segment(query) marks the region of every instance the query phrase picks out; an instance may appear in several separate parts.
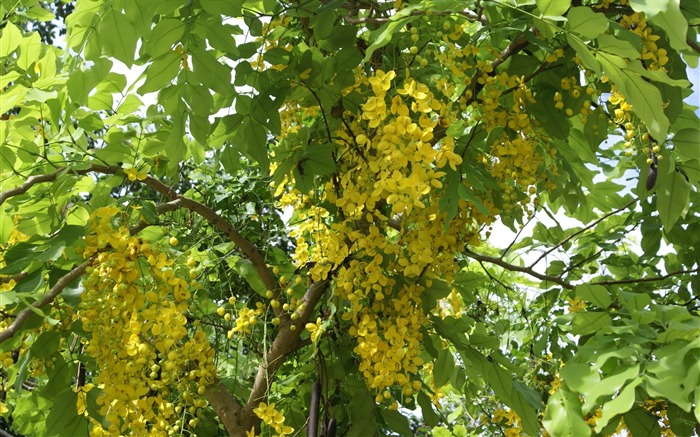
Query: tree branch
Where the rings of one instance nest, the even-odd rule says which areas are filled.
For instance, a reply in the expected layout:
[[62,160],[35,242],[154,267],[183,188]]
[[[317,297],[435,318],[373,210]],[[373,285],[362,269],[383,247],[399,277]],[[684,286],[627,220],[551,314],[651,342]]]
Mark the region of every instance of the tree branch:
[[41,300],[33,303],[19,312],[14,320],[4,331],[0,332],[0,344],[15,335],[19,331],[26,320],[37,310],[53,302],[66,286],[78,278],[84,273],[86,268],[91,264],[92,260],[90,259],[77,266],[58,280],[50,290],[45,294]]
[[555,283],[567,289],[572,289],[575,287],[557,276],[542,274],[535,271],[532,268],[519,266],[509,263],[500,258],[493,257],[485,255],[478,254],[468,249],[464,251],[466,255],[471,258],[481,262],[487,262],[498,265],[508,270],[520,272],[544,281],[547,281]]
[[593,285],[612,285],[629,284],[644,283],[661,281],[669,278],[675,276],[686,274],[700,273],[700,268],[689,270],[680,270],[669,273],[665,275],[649,277],[637,279],[631,279],[615,280],[595,282],[590,283]]
[[695,41],[689,38],[687,38],[686,41],[689,46],[696,52],[700,54],[700,45]]
[[[170,201],[171,207],[176,200],[183,207],[199,215],[207,220],[209,224],[224,232],[231,241],[235,243],[244,255],[251,261],[266,287],[274,293],[274,298],[278,297],[281,290],[274,275],[267,265],[264,259],[255,246],[239,233],[231,224],[209,207],[201,203],[181,195],[171,187],[152,177],[148,176],[145,180],[140,182],[152,188]],[[75,174],[85,174],[91,172],[107,174],[115,174],[122,171],[121,167],[96,164],[92,164],[89,169],[73,170],[69,167],[61,167],[51,173],[33,176],[29,177],[25,183],[17,187],[0,193],[0,205],[7,199],[24,193],[36,184],[54,181],[57,176],[65,171]],[[281,309],[275,309],[275,314],[279,316]],[[140,224],[135,226],[144,226]]]
[[21,185],[12,189],[0,193],[0,206],[9,198],[23,194],[36,184],[54,181],[56,177],[66,169],[66,167],[62,167],[50,173],[37,175],[28,177],[26,181]]
[[[298,311],[299,317],[294,322],[287,316],[281,323],[279,331],[264,361],[260,366],[245,408],[251,412],[266,395],[275,373],[283,363],[286,357],[297,349],[299,338],[310,318],[319,300],[327,288],[329,281],[325,280],[310,285],[301,301],[303,309]],[[294,325],[294,330],[290,329]]]
[[[485,15],[481,15],[481,16],[474,12],[469,10],[465,10],[461,11],[453,11],[431,12],[431,15],[440,16],[460,15],[465,17],[470,20],[479,22],[484,25],[488,24]],[[393,17],[369,17],[355,18],[346,16],[345,20],[347,23],[355,25],[360,24],[383,24],[391,21]],[[411,13],[409,16],[422,16],[427,15],[427,11],[422,11],[418,10]]]
[[577,231],[571,234],[567,237],[543,253],[534,262],[529,265],[529,268],[532,268],[541,261],[552,252],[558,248],[565,244],[573,238],[592,228],[601,222],[609,217],[618,213],[626,209],[637,202],[639,200],[635,198],[622,207],[606,214]]

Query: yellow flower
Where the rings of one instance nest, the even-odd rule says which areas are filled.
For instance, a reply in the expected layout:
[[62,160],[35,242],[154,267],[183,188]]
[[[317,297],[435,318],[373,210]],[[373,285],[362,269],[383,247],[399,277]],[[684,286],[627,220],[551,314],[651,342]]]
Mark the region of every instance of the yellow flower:
[[384,95],[386,91],[391,87],[391,81],[396,75],[395,71],[392,70],[386,73],[381,70],[377,70],[375,76],[368,79],[371,85],[373,90],[376,95]]
[[320,337],[324,330],[321,326],[322,322],[320,316],[315,323],[307,323],[305,327],[311,334],[311,338],[312,342],[316,343]]

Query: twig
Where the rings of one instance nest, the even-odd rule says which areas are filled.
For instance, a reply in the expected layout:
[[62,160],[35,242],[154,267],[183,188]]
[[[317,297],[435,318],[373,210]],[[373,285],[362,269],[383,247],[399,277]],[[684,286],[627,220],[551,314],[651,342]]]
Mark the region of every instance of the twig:
[[23,194],[32,187],[37,184],[41,183],[54,181],[56,177],[66,169],[66,167],[62,167],[50,173],[46,174],[31,176],[21,185],[12,189],[6,191],[0,192],[0,205],[2,205],[8,198]]
[[84,273],[87,267],[91,264],[92,260],[88,260],[72,269],[72,270],[58,280],[50,290],[43,297],[40,301],[33,303],[19,312],[14,320],[4,331],[0,332],[0,343],[10,338],[19,331],[26,320],[37,310],[51,303],[62,291],[65,287]]
[[700,273],[700,268],[689,270],[680,270],[669,273],[665,275],[649,277],[637,279],[629,279],[617,280],[594,282],[590,283],[593,285],[610,285],[629,284],[644,283],[661,281],[667,279],[671,277],[680,275],[685,274]]
[[689,38],[687,38],[686,41],[689,46],[698,53],[700,53],[700,45],[695,41]]
[[598,219],[592,222],[581,229],[571,234],[563,240],[558,243],[543,253],[534,262],[529,265],[529,268],[532,268],[541,261],[552,252],[558,248],[565,244],[573,238],[590,229],[609,217],[618,213],[626,209],[638,201],[639,200],[635,198],[622,207],[616,210],[610,212],[602,216]]
[[[472,11],[465,10],[463,11],[457,11],[431,12],[431,15],[436,16],[462,15],[470,20],[479,22],[484,25],[488,24],[485,15],[479,15]],[[361,18],[345,17],[345,21],[350,24],[356,25],[359,24],[383,24],[391,21],[394,17],[365,17]],[[419,11],[421,10],[412,12],[409,16],[422,16],[427,15],[427,11]]]
[[487,262],[498,265],[508,270],[521,272],[544,281],[547,281],[555,283],[567,289],[573,289],[574,286],[561,279],[561,277],[543,274],[536,272],[532,268],[519,266],[509,263],[500,258],[493,257],[485,255],[478,254],[467,249],[464,253],[469,257],[479,261]]

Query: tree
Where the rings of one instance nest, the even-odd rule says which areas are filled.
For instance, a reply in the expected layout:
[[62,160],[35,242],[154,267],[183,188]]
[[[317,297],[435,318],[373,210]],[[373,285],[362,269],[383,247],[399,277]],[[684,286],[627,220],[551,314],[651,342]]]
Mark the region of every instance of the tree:
[[[697,109],[684,100],[692,93],[687,67],[697,67],[700,8],[693,0],[520,1],[220,1],[216,0],[147,2],[80,0],[67,18],[65,48],[49,45],[26,23],[53,18],[37,1],[3,2],[0,149],[0,418],[0,433],[46,436],[117,435],[389,435],[608,435],[625,428],[633,435],[690,435],[700,432],[700,215],[700,133]],[[517,234],[504,250],[489,244],[502,224]]]

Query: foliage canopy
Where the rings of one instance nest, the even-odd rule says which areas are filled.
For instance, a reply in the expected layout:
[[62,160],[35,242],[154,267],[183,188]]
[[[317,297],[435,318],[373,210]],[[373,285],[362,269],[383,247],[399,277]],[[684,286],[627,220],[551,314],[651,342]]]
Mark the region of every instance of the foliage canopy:
[[[700,201],[700,126],[687,73],[698,65],[700,4],[692,0],[476,0],[341,1],[211,0],[126,1],[81,0],[66,7],[22,0],[1,2],[0,159],[0,430],[32,436],[200,435],[419,435],[608,435],[625,428],[633,435],[691,435],[700,431]],[[54,46],[36,23],[53,21],[52,11],[70,11],[64,46]],[[529,224],[532,232],[499,250],[489,243],[506,226],[515,233]]]

